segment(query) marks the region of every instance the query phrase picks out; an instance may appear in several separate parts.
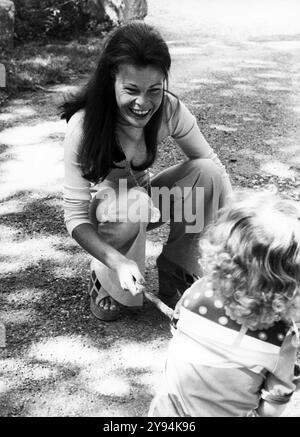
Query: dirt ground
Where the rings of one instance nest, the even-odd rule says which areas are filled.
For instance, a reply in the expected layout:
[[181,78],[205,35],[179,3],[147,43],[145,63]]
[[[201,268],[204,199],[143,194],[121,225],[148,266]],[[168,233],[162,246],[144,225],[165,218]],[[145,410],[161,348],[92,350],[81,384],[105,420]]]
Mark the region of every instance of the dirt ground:
[[[89,258],[67,235],[63,222],[61,195],[63,168],[62,142],[66,124],[57,118],[56,106],[65,91],[74,89],[85,78],[79,78],[74,84],[52,86],[47,92],[25,93],[10,101],[0,114],[1,201],[0,205],[1,255],[1,305],[0,318],[7,326],[7,347],[1,351],[0,416],[72,416],[127,417],[146,416],[163,368],[166,349],[170,335],[168,320],[147,301],[141,310],[124,310],[122,318],[114,323],[101,323],[90,316],[87,289]],[[201,130],[228,170],[235,188],[278,191],[295,200],[300,200],[300,148],[299,144],[300,116],[300,38],[297,19],[299,8],[293,0],[273,2],[271,8],[271,0],[226,3],[215,0],[200,2],[195,0],[171,1],[149,0],[149,14],[146,21],[159,27],[169,44],[173,61],[170,89],[182,99],[196,116]],[[166,226],[149,234],[147,245],[147,289],[155,293],[158,289],[155,262],[168,231]],[[153,169],[154,173],[177,162],[183,156],[169,139],[160,148],[160,156]],[[300,397],[297,393],[287,415],[300,417]]]

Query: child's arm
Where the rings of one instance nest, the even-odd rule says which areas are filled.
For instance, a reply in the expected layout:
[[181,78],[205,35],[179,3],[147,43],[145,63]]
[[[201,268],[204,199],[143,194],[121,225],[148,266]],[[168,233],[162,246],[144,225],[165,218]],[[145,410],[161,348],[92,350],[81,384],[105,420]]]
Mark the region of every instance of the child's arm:
[[295,376],[295,365],[299,341],[298,329],[293,325],[289,330],[282,345],[276,367],[273,371],[267,374],[261,393],[261,401],[257,411],[260,416],[265,417],[282,417],[285,413],[291,397],[296,389],[299,385],[299,377]]
[[288,403],[283,404],[277,403],[272,403],[262,400],[257,410],[257,413],[262,417],[279,417],[283,415],[287,407]]

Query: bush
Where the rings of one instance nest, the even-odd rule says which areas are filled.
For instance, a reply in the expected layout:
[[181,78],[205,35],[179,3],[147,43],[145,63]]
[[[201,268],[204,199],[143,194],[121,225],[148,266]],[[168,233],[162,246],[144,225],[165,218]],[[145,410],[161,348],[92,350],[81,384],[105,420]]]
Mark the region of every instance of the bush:
[[52,38],[65,38],[72,35],[73,36],[86,31],[90,28],[97,24],[91,18],[85,11],[85,7],[86,0],[15,0],[15,6],[16,10],[15,15],[15,41],[17,42],[33,40],[37,38],[40,40]]

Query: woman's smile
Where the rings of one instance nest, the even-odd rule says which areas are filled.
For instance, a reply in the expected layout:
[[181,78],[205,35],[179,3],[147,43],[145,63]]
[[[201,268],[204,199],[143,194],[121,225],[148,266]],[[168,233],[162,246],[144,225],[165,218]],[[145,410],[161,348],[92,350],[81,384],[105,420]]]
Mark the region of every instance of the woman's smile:
[[163,74],[160,70],[150,66],[144,67],[139,67],[128,64],[122,64],[119,69],[115,79],[115,91],[116,101],[119,113],[119,120],[124,123],[129,124],[134,127],[143,128],[147,123],[155,112],[159,109],[162,101],[164,89],[164,78]]
[[132,114],[139,119],[142,119],[148,116],[149,114],[150,116],[151,109],[147,110],[140,110],[132,108],[129,108]]

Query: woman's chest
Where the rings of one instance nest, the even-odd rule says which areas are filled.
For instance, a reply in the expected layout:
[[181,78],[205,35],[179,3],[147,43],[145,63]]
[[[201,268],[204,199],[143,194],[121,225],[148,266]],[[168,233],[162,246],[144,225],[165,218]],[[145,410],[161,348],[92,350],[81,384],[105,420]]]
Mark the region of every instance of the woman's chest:
[[136,167],[144,163],[147,157],[147,152],[145,143],[141,145],[138,145],[129,147],[124,150],[123,151],[126,157],[127,161],[131,162],[132,165]]
[[144,163],[147,157],[147,152],[146,145],[144,137],[144,134],[134,135],[127,135],[123,133],[118,133],[118,139],[119,147],[126,157],[126,160],[134,166],[138,166]]

